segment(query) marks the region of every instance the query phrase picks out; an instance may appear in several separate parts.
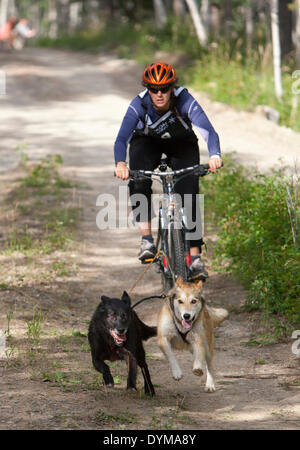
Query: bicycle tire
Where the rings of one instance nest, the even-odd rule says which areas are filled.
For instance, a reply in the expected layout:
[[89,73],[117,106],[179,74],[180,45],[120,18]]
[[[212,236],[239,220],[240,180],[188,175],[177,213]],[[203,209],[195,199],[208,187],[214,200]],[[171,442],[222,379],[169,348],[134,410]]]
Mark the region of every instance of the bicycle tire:
[[[161,273],[162,291],[164,293],[166,293],[172,288],[174,284],[173,279],[169,277],[167,273],[165,272],[163,263],[161,259],[160,260],[160,269]],[[156,248],[158,249],[160,244],[163,254],[163,242],[165,238],[163,235],[161,224],[161,217],[159,213],[158,222],[158,230],[156,244]]]
[[184,247],[182,232],[182,228],[176,228],[174,222],[171,222],[169,231],[170,237],[169,243],[170,247],[171,267],[176,279],[177,279],[178,275],[182,277],[183,281],[187,281],[187,270],[185,262]]

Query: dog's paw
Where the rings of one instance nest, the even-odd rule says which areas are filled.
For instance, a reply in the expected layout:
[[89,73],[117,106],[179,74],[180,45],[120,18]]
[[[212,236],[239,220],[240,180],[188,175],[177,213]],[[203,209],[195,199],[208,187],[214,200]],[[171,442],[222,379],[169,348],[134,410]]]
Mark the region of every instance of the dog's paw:
[[215,392],[216,390],[214,383],[206,383],[206,385],[204,389],[205,392]]
[[197,376],[203,376],[203,370],[200,368],[193,368],[193,374]]
[[137,388],[133,386],[129,386],[131,387],[127,387],[127,392],[136,392],[137,390]]
[[110,388],[108,389],[114,388],[114,384],[112,383],[109,383],[105,384],[105,387]]
[[172,375],[174,379],[174,380],[178,381],[183,377],[182,372],[180,368],[175,368],[173,369],[172,370]]

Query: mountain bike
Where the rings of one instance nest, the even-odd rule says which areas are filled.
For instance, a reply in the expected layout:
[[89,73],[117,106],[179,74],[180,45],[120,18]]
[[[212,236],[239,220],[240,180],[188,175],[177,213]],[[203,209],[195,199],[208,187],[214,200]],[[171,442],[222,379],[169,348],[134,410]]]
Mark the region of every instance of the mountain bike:
[[184,281],[199,281],[191,278],[192,274],[190,267],[192,263],[190,252],[190,246],[189,242],[186,238],[188,231],[188,218],[186,214],[185,208],[178,204],[177,198],[174,187],[182,178],[192,174],[201,178],[209,173],[209,164],[202,164],[176,170],[173,170],[169,167],[167,158],[162,158],[160,164],[157,169],[153,171],[145,170],[130,170],[130,178],[133,180],[149,178],[153,177],[162,184],[163,194],[163,200],[159,202],[158,215],[158,229],[156,243],[156,248],[158,251],[155,258],[145,259],[142,263],[150,263],[155,262],[157,266],[157,271],[161,272],[164,292],[172,288],[178,276],[181,276]]

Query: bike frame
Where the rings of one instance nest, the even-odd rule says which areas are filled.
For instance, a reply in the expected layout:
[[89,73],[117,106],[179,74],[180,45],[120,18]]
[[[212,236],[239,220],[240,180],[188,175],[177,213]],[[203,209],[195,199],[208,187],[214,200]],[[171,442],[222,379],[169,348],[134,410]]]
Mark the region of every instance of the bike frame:
[[186,232],[186,223],[184,211],[184,208],[179,209],[177,204],[176,195],[174,188],[176,182],[174,182],[174,176],[168,175],[162,178],[162,184],[164,197],[163,202],[160,206],[158,219],[160,223],[158,228],[161,232],[162,262],[164,272],[166,277],[174,279],[174,273],[172,273],[170,249],[170,229],[172,224],[182,230],[182,236],[184,245],[185,259],[185,263],[188,268],[191,264],[190,248],[189,243],[185,238]]
[[[158,234],[156,247],[160,246],[160,253],[155,261],[159,266],[165,280],[168,289],[172,287],[178,274],[174,272],[174,265],[170,249],[172,245],[171,240],[171,231],[172,227],[176,227],[181,230],[180,237],[183,244],[184,260],[184,264],[186,268],[186,278],[188,278],[189,268],[191,265],[190,244],[185,238],[187,229],[187,219],[185,215],[184,208],[178,208],[176,200],[176,194],[174,188],[175,184],[184,177],[190,175],[194,174],[198,176],[203,176],[209,173],[209,164],[197,165],[190,167],[177,170],[169,170],[166,159],[162,159],[157,171],[137,170],[131,170],[130,174],[133,180],[139,178],[152,178],[152,176],[159,177],[162,185],[164,198],[159,207],[158,216]],[[151,260],[147,261],[145,262],[153,262]]]

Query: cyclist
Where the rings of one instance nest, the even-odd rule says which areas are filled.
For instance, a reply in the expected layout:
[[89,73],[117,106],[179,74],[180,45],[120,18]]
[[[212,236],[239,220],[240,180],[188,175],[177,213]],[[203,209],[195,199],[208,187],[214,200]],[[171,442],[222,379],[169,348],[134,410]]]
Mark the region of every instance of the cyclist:
[[15,37],[14,32],[13,32],[17,22],[17,20],[15,16],[11,16],[5,24],[1,27],[0,28],[0,41],[6,42],[7,40],[9,43],[10,47],[12,47],[13,46],[14,38]]
[[[117,177],[124,180],[129,179],[129,169],[126,162],[126,150],[129,142],[129,165],[130,169],[153,170],[159,165],[163,152],[168,158],[171,168],[175,170],[199,164],[199,153],[198,140],[192,128],[192,124],[197,128],[207,144],[209,155],[209,167],[211,172],[215,172],[221,165],[221,155],[218,135],[211,124],[202,108],[186,88],[177,85],[177,76],[174,68],[169,64],[162,62],[158,62],[147,65],[142,76],[142,84],[147,88],[135,97],[130,104],[124,117],[114,145],[115,171]],[[133,217],[138,224],[142,238],[140,250],[138,257],[141,260],[155,256],[156,251],[153,240],[151,228],[151,219],[153,215],[151,200],[151,180],[130,180],[129,187],[130,197],[135,194],[144,194],[148,201],[148,208],[146,220],[139,212],[139,208],[132,202]],[[184,194],[192,194],[192,220],[194,224],[199,212],[199,204],[195,197],[199,192],[199,180],[195,175],[189,175],[175,185],[176,192],[180,194],[184,207]],[[201,258],[201,248],[204,243],[202,239],[190,239],[190,249],[192,261],[191,270],[195,278],[201,276],[205,279],[208,275]]]
[[28,39],[35,36],[36,35],[36,31],[32,29],[29,28],[28,23],[28,19],[26,18],[21,18],[18,22],[15,28],[15,32],[25,39]]

